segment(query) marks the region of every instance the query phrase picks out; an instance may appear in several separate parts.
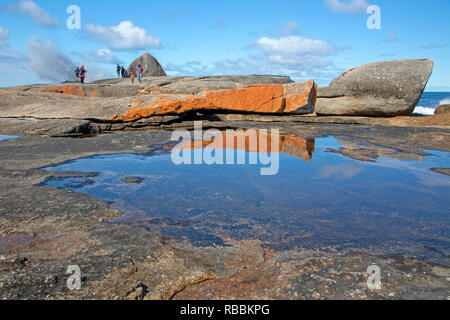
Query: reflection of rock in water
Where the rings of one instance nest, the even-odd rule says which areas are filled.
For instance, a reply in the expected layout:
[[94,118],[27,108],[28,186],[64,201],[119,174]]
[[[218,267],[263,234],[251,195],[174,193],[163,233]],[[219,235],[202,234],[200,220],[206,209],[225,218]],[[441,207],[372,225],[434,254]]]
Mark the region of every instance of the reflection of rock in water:
[[315,149],[315,139],[305,139],[297,137],[292,135],[290,136],[281,136],[281,146],[280,151],[283,153],[288,154],[294,157],[299,158],[307,162],[311,162]]
[[449,176],[450,176],[450,168],[432,168],[431,170],[434,172]]
[[279,152],[310,162],[315,150],[315,139],[306,139],[292,135],[282,135],[274,136],[270,134],[261,132],[260,130],[251,129],[249,130],[238,130],[233,133],[224,133],[219,136],[214,136],[211,140],[193,141],[184,141],[180,144],[176,145],[172,150],[195,150],[204,148],[215,149],[230,149],[256,153]]
[[401,150],[377,144],[370,141],[366,138],[350,137],[334,137],[338,142],[344,146],[338,150],[330,148],[326,152],[338,153],[348,158],[361,161],[374,162],[379,158],[388,158],[400,160],[411,160],[423,162],[424,160],[424,151],[420,149],[415,153],[408,150]]

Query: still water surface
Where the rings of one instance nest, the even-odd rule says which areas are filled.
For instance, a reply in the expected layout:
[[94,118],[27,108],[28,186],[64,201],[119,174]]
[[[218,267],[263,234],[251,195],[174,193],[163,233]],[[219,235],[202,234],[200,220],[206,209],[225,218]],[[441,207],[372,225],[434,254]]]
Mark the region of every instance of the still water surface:
[[196,246],[227,246],[232,240],[258,239],[267,247],[279,250],[298,248],[373,248],[392,253],[412,253],[447,263],[450,240],[449,224],[450,192],[450,177],[430,170],[434,168],[448,168],[450,164],[449,153],[428,150],[423,154],[404,154],[382,147],[378,150],[359,144],[358,139],[346,137],[332,137],[317,139],[290,138],[295,140],[281,146],[278,175],[261,176],[259,165],[176,165],[171,161],[170,146],[160,146],[146,154],[101,155],[68,162],[45,170],[53,171],[98,172],[94,178],[78,178],[50,179],[43,184],[89,194],[111,203],[111,208],[123,211],[124,215],[114,219],[113,223],[137,224],[149,230],[156,231],[177,243]]

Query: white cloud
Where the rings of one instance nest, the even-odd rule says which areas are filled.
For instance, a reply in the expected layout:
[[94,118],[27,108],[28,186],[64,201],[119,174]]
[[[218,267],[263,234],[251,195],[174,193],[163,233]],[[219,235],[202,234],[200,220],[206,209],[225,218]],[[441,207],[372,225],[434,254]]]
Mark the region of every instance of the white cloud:
[[51,16],[48,12],[39,6],[33,1],[21,1],[17,3],[5,6],[2,9],[7,12],[25,16],[29,18],[39,25],[49,29],[54,28],[60,27],[63,25],[60,20],[55,17]]
[[151,48],[161,48],[161,41],[160,37],[155,37],[147,34],[146,30],[143,29],[136,26],[130,21],[124,21],[119,24],[120,25],[108,27],[98,26],[91,24],[86,24],[84,27],[84,31],[93,38],[105,44],[112,50],[126,50],[130,51],[141,50]]
[[10,35],[10,31],[9,30],[4,28],[0,26],[0,47],[5,46],[6,46],[6,43],[3,41],[8,39]]
[[240,59],[231,60],[231,59],[217,61],[210,65],[206,65],[200,62],[193,61],[182,64],[166,63],[164,68],[167,73],[174,76],[185,75],[246,75],[251,74],[274,75],[284,75],[292,77],[296,81],[300,81],[312,79],[323,85],[327,84],[344,70],[336,68],[327,57],[307,56],[272,55],[266,52],[262,52],[257,54]]
[[361,14],[359,13],[365,14],[367,7],[371,6],[370,5],[366,0],[352,0],[348,1],[340,0],[325,0],[325,3],[333,12],[340,13]]
[[29,65],[30,67],[40,79],[52,81],[64,81],[73,79],[73,71],[76,65],[68,56],[60,52],[53,43],[49,41],[45,44],[37,36],[27,40],[27,44],[30,54],[31,61]]
[[33,74],[28,65],[30,61],[28,56],[26,53],[7,49],[0,48],[0,87],[12,86],[17,85],[22,85],[28,82],[37,82],[38,80]]
[[0,63],[16,63],[16,62],[21,64],[25,62],[29,63],[29,60],[26,54],[22,52],[9,50],[5,49],[0,49]]
[[83,53],[83,58],[89,61],[92,61],[105,64],[122,64],[123,62],[113,54],[110,50],[106,48],[103,48],[93,52],[87,52]]
[[0,87],[23,85],[34,83],[73,81],[75,80],[74,70],[76,66],[84,65],[88,71],[88,75],[87,82],[102,79],[114,77],[113,70],[107,71],[90,62],[83,61],[82,63],[72,59],[57,48],[55,44],[49,41],[46,44],[37,37],[29,38],[27,42],[29,52],[22,52],[9,49],[4,49],[0,48]]
[[[74,70],[77,65],[81,65],[62,52],[60,52],[54,43],[50,41],[43,43],[38,37],[33,37],[27,41],[29,52],[30,61],[29,66],[31,69],[40,79],[55,82],[59,82],[75,80]],[[91,81],[112,77],[112,72],[108,72],[93,65],[89,66],[85,65],[88,72],[88,80]]]
[[201,75],[212,74],[215,72],[211,70],[211,67],[209,67],[197,61],[190,61],[183,64],[167,63],[161,63],[165,71],[170,73],[174,75]]
[[335,53],[335,49],[330,46],[327,42],[320,40],[315,40],[311,39],[303,38],[299,36],[286,36],[279,39],[264,37],[260,39],[255,43],[254,47],[260,47],[270,52],[285,54],[305,55],[307,54],[318,55],[322,56],[329,55]]
[[264,37],[248,47],[259,50],[246,57],[233,60],[229,59],[217,61],[210,65],[206,65],[199,62],[193,61],[183,64],[179,64],[167,63],[165,67],[166,72],[171,75],[210,75],[214,74],[223,75],[235,75],[250,74],[283,75],[290,76],[293,80],[298,81],[313,79],[320,84],[326,85],[344,70],[336,68],[328,57],[337,53],[342,49],[334,48],[326,42],[319,40],[306,39],[298,36],[289,36],[276,39]]

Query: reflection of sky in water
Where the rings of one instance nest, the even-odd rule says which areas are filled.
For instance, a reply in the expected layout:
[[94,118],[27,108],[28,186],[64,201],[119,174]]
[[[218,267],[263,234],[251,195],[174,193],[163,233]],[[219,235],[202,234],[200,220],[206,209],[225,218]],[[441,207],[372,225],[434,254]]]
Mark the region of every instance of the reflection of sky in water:
[[[172,163],[168,152],[159,154],[98,156],[69,162],[46,170],[60,171],[98,172],[98,177],[86,179],[74,178],[49,180],[46,184],[87,193],[113,203],[112,207],[127,213],[115,221],[139,224],[148,229],[160,232],[165,236],[181,241],[186,240],[195,245],[226,245],[228,239],[259,239],[267,246],[280,249],[298,246],[313,247],[331,245],[336,246],[377,247],[388,246],[393,250],[406,251],[409,246],[432,247],[447,253],[449,241],[448,218],[450,177],[429,170],[435,167],[448,167],[448,153],[431,151],[432,156],[426,156],[423,162],[382,158],[374,162],[355,161],[338,154],[326,152],[327,148],[338,148],[342,146],[333,138],[316,139],[315,152],[310,163],[286,154],[280,154],[280,172],[274,176],[260,176],[260,166],[248,165],[186,165],[176,166]],[[141,177],[145,179],[141,184],[126,184],[120,180],[126,177]]]
[[17,136],[4,135],[0,134],[0,142],[3,141],[9,140],[11,139],[15,139],[19,137]]

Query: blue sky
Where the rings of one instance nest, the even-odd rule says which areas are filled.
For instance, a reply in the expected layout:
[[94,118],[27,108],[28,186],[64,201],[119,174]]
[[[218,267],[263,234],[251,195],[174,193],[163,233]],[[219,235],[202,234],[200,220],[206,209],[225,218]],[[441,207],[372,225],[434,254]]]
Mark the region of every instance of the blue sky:
[[[61,81],[72,75],[73,64],[84,64],[90,72],[90,80],[113,76],[116,62],[126,65],[147,50],[160,61],[169,75],[242,74],[274,74],[289,75],[295,80],[315,79],[320,85],[326,85],[347,68],[377,61],[416,58],[428,58],[436,63],[427,91],[450,91],[450,23],[448,17],[450,10],[450,0],[423,1],[419,0],[319,0],[235,1],[173,0],[163,1],[79,0],[38,0],[32,1],[2,0],[0,4],[0,86]],[[365,24],[369,16],[364,9],[369,5],[378,5],[381,10],[381,29],[369,30]],[[72,4],[81,8],[81,30],[70,30],[66,27],[67,9]]]

